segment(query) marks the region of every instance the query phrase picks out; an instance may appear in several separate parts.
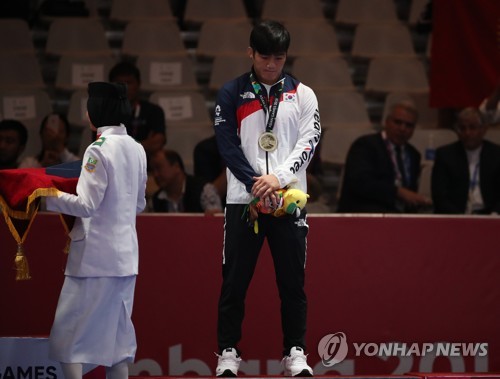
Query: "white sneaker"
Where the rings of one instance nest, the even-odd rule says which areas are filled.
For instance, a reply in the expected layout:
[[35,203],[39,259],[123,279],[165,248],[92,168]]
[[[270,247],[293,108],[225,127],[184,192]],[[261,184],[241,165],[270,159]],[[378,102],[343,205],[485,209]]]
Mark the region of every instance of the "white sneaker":
[[313,371],[311,367],[307,365],[306,361],[307,357],[301,347],[293,347],[290,351],[289,355],[284,357],[282,361],[284,365],[284,376],[290,376],[309,377],[313,376]]
[[216,354],[218,357],[218,364],[216,370],[216,377],[236,377],[240,365],[241,359],[237,354],[236,349],[232,348],[226,348],[221,355]]

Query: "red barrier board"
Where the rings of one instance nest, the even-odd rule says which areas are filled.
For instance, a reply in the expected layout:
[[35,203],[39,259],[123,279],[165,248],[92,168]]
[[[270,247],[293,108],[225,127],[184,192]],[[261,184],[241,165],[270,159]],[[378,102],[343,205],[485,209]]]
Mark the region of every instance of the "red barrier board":
[[500,374],[486,374],[464,373],[460,374],[452,373],[410,373],[410,374],[422,379],[500,379]]
[[[399,375],[412,372],[500,372],[500,287],[498,283],[500,260],[497,235],[500,225],[499,218],[351,216],[310,216],[306,281],[309,307],[307,340],[310,363],[318,375]],[[215,368],[217,302],[221,281],[223,218],[198,215],[139,215],[137,224],[140,250],[140,266],[133,317],[138,339],[138,350],[135,364],[131,368],[131,375],[152,376],[213,375]],[[48,335],[63,279],[65,236],[64,229],[57,214],[38,214],[25,244],[25,251],[30,264],[32,280],[16,282],[13,267],[16,245],[4,223],[0,223],[0,282],[2,305],[0,316],[0,336]],[[241,349],[243,353],[242,375],[281,375],[281,332],[279,302],[269,250],[265,245],[248,293]],[[331,367],[325,367],[317,347],[325,335],[343,332],[349,349],[345,360]]]

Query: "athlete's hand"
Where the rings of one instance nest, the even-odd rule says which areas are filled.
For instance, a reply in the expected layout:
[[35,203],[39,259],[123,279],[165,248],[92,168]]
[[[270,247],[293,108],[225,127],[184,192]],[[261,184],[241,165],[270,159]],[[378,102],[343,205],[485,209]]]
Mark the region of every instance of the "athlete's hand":
[[264,175],[259,177],[252,177],[255,182],[252,187],[252,194],[254,197],[263,198],[269,197],[274,206],[277,202],[277,195],[276,191],[281,188],[277,177],[273,174]]

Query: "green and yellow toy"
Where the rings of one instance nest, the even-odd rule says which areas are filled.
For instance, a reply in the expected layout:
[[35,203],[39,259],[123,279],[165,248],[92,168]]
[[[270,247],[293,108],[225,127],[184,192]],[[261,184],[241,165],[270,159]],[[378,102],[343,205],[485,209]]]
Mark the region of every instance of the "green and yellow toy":
[[298,189],[293,188],[289,189],[282,189],[278,190],[278,203],[277,207],[273,207],[269,200],[265,201],[259,198],[256,198],[251,201],[248,208],[249,221],[253,223],[254,232],[258,234],[258,222],[257,224],[258,213],[271,214],[276,217],[281,217],[285,215],[295,215],[297,218],[300,214],[300,211],[306,206],[309,195]]

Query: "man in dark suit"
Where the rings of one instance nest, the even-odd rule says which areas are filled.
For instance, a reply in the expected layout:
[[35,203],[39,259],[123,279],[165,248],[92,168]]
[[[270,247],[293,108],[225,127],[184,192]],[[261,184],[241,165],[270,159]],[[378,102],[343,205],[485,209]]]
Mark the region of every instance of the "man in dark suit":
[[340,200],[339,201],[338,212],[361,213],[388,213],[415,212],[419,206],[431,204],[429,199],[417,193],[419,175],[420,171],[420,154],[408,141],[412,137],[418,117],[416,109],[410,104],[406,102],[399,102],[392,106],[385,120],[384,129],[380,133],[359,137],[352,145],[347,156]]
[[152,197],[151,211],[156,212],[170,212],[175,213],[184,212],[214,214],[222,212],[221,200],[214,185],[202,178],[189,175],[185,172],[183,161],[179,153],[173,150],[165,150],[161,149],[152,155],[150,161],[150,168],[156,183],[159,189]]
[[450,214],[487,214],[500,212],[500,146],[484,139],[487,127],[478,110],[474,108],[466,108],[459,113],[456,130],[459,138],[457,142],[441,147],[437,149],[432,175],[432,194],[435,213]]

